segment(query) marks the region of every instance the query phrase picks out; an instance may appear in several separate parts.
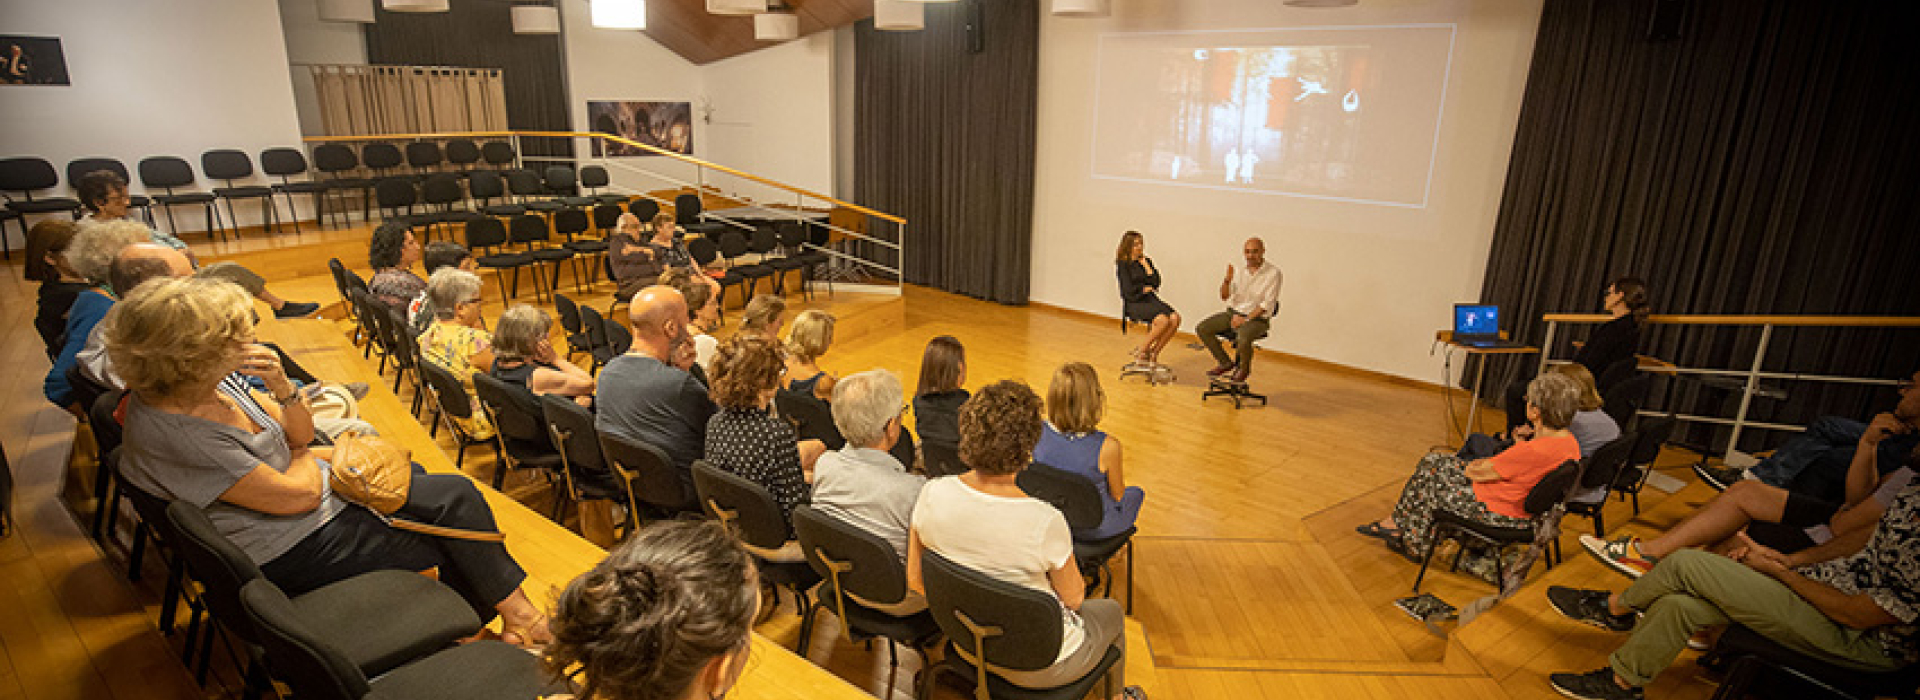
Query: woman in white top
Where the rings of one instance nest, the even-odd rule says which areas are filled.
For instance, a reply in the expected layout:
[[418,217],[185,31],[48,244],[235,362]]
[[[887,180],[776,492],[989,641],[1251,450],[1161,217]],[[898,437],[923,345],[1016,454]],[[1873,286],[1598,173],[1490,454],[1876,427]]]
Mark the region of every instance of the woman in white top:
[[[1124,614],[1118,602],[1108,598],[1085,600],[1085,583],[1073,556],[1071,535],[1063,515],[1047,503],[1028,496],[1016,484],[1017,474],[1028,465],[1041,431],[1041,400],[1029,387],[1016,381],[999,381],[984,388],[960,408],[960,459],[971,469],[959,475],[928,481],[914,507],[908,542],[907,575],[909,590],[925,594],[921,560],[928,548],[954,562],[994,578],[1054,594],[1061,601],[1063,624],[1062,647],[1053,666],[1039,671],[997,670],[996,675],[1013,685],[1036,688],[1056,687],[1076,680],[1092,669],[1112,646],[1125,655]],[[1109,667],[1114,687],[1124,688],[1116,698],[1143,698],[1141,689],[1124,685],[1124,660]]]

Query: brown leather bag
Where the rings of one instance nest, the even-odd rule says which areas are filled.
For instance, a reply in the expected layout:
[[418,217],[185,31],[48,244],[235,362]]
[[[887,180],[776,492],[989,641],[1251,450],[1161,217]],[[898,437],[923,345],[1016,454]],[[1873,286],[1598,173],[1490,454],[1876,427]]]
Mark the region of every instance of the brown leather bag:
[[[365,506],[383,515],[391,516],[407,503],[411,485],[412,469],[410,452],[389,440],[348,430],[335,438],[329,474],[332,490],[343,498]],[[390,516],[387,521],[394,528],[435,536],[489,542],[504,542],[503,533],[473,531],[427,524]]]

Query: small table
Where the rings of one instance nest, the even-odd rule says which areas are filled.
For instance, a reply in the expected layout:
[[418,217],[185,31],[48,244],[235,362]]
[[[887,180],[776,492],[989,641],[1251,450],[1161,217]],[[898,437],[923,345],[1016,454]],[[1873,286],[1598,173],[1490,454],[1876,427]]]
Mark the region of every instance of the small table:
[[[1441,330],[1436,332],[1435,340],[1464,351],[1470,355],[1517,355],[1532,354],[1540,352],[1539,348],[1524,346],[1485,348],[1456,343],[1453,339],[1453,330]],[[1486,359],[1484,357],[1477,368],[1469,409],[1469,419],[1472,431],[1463,431],[1461,438],[1465,439],[1465,432],[1478,432],[1480,422],[1478,405],[1482,392]],[[1449,426],[1457,425],[1450,417]],[[1499,335],[1503,339],[1507,338],[1504,331]],[[1450,390],[1449,386],[1442,390]]]

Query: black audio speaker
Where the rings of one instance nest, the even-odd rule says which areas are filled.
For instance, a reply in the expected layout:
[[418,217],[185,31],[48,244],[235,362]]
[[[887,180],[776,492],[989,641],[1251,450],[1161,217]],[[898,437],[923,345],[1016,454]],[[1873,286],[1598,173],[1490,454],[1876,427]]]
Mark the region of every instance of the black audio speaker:
[[1682,35],[1688,8],[1688,0],[1654,0],[1648,32],[1648,40],[1654,42],[1678,40]]
[[985,46],[983,25],[984,15],[983,0],[965,0],[963,8],[968,52],[976,54],[983,53]]

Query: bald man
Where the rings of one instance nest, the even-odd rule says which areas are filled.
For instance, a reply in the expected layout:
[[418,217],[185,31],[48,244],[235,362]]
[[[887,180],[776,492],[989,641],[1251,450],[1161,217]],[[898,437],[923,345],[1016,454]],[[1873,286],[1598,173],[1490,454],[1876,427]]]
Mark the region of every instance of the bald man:
[[608,362],[600,371],[595,399],[597,430],[656,447],[664,451],[682,481],[684,501],[690,506],[695,501],[690,464],[703,455],[707,422],[716,410],[704,385],[674,360],[683,359],[692,345],[685,297],[672,287],[654,285],[637,290],[629,309],[633,341],[630,351]]
[[[1282,276],[1278,267],[1264,260],[1265,247],[1261,238],[1248,238],[1243,245],[1244,267],[1228,266],[1218,293],[1228,308],[1200,322],[1194,330],[1216,361],[1217,367],[1207,373],[1210,377],[1226,377],[1232,381],[1244,381],[1250,373],[1252,343],[1268,332],[1271,317],[1277,313]],[[1236,357],[1230,358],[1224,350],[1219,335],[1230,330],[1235,339]]]

